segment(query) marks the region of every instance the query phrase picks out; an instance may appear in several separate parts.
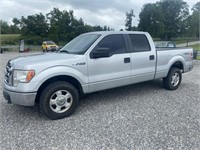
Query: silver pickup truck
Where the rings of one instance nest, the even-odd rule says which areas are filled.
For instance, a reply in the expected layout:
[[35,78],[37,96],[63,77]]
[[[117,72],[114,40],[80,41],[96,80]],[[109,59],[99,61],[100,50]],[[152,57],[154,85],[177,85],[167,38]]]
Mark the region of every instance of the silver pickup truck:
[[180,48],[156,49],[153,41],[150,35],[145,32],[126,32],[121,31],[117,32],[94,32],[83,34],[75,38],[56,53],[44,53],[35,55],[16,58],[8,61],[5,71],[4,89],[3,94],[8,103],[26,106],[32,106],[37,102],[39,103],[41,111],[48,117],[51,119],[59,119],[69,116],[74,112],[78,105],[80,96],[84,94],[112,88],[136,83],[151,80],[162,78],[164,87],[169,90],[174,90],[178,88],[182,79],[182,74],[191,70],[193,66],[193,52],[191,48]]

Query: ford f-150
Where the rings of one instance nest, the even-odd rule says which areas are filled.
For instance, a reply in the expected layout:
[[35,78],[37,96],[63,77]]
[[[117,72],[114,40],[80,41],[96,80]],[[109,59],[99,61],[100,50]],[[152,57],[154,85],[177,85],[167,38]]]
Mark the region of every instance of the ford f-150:
[[51,119],[60,119],[71,115],[77,108],[81,95],[94,92],[141,82],[151,80],[162,78],[164,87],[169,90],[174,90],[178,88],[182,79],[182,74],[191,70],[193,66],[193,52],[191,48],[166,48],[156,49],[153,41],[150,35],[145,32],[135,32],[121,31],[117,32],[112,31],[108,32],[93,32],[82,34],[74,39],[57,52],[53,53],[45,53],[29,56],[19,57],[8,61],[5,71],[5,75],[3,95],[8,102],[9,103],[26,106],[32,106],[37,102],[39,103],[41,111],[48,117]]

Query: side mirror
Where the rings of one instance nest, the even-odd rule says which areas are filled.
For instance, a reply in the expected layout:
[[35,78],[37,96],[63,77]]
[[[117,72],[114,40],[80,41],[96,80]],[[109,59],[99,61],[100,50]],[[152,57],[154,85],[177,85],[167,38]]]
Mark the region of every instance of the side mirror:
[[95,49],[91,54],[90,57],[93,58],[99,58],[110,57],[110,49],[108,48],[99,48]]

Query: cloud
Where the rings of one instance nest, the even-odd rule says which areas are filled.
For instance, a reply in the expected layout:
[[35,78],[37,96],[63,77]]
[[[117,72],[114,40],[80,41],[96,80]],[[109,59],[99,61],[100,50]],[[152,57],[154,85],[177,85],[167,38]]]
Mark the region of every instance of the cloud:
[[[127,1],[121,0],[100,0],[102,1],[98,0],[66,0],[68,1],[64,0],[60,0],[59,3],[67,4],[72,6],[73,8],[78,9],[86,9],[94,12],[101,9],[105,9],[114,8],[120,11],[124,11],[126,8],[127,4],[131,3],[130,2],[130,0],[125,0]],[[53,1],[55,0],[51,0]]]
[[[37,3],[32,1],[23,3],[23,1],[13,0],[3,0],[1,4],[2,9],[1,7],[2,13],[1,11],[2,16],[2,20],[8,21],[10,23],[14,17],[21,18],[21,16],[26,16],[35,14],[40,12],[44,12],[46,10],[40,6],[43,6],[44,8],[44,4],[41,0],[40,2],[38,1]],[[48,1],[45,2],[47,2],[46,4],[47,8],[50,7],[51,3],[48,3]]]
[[[109,8],[105,9],[97,10],[96,12],[92,12],[89,10],[85,9],[81,9],[75,10],[75,16],[78,17],[82,17],[84,21],[88,24],[97,25],[106,25],[113,28],[118,29],[120,29],[124,27],[124,25],[122,23],[125,19],[124,20],[125,14],[115,9]],[[124,17],[121,17],[122,16]]]
[[[108,0],[110,1],[104,0],[100,0],[102,1],[96,0],[92,0],[94,1],[88,0],[83,0],[85,1],[77,0],[67,0],[69,1],[60,0],[59,3],[63,5],[62,9],[65,6],[71,7],[74,11],[76,17],[79,18],[81,17],[87,23],[93,25],[102,25],[100,26],[106,25],[117,30],[124,29],[125,20],[126,18],[125,13],[131,9],[135,7],[134,11],[136,16],[134,19],[133,25],[137,26],[139,18],[138,17],[141,10],[141,7],[143,2],[140,3],[129,0],[123,1],[125,0]],[[54,2],[54,0],[50,1]]]

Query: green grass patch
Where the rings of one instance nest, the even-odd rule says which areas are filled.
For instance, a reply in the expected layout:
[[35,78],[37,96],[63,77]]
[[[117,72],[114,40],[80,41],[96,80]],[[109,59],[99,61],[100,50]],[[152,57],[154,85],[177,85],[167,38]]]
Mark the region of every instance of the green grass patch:
[[197,56],[196,59],[199,60],[200,60],[200,56]]
[[0,39],[1,45],[18,45],[19,44],[20,36],[22,35],[18,34],[0,34]]
[[175,42],[176,46],[178,44],[188,43],[186,42],[191,42],[198,41],[198,39],[176,39],[171,41]]
[[[200,44],[197,44],[195,45],[188,46],[193,48],[193,49],[198,51],[199,53],[200,51]],[[196,59],[199,60],[200,60],[200,56],[197,56]]]
[[179,39],[177,40],[173,40],[171,41],[175,42],[176,46],[178,44],[187,43],[187,40],[183,39]]
[[188,46],[191,47],[195,50],[200,51],[200,44],[198,44],[194,45]]

